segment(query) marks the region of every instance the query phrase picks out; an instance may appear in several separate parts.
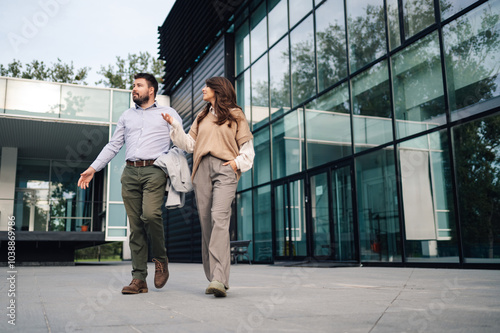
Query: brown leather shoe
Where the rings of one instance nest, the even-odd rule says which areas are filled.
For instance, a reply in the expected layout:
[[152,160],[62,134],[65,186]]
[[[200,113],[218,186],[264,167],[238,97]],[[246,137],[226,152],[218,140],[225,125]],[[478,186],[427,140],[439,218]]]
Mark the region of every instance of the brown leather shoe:
[[127,286],[123,287],[122,292],[122,294],[130,294],[147,293],[148,289],[146,281],[144,281],[137,279],[133,279],[131,283]]
[[164,263],[157,260],[158,259],[152,259],[155,264],[155,274],[154,281],[155,287],[159,289],[163,287],[166,283],[168,279],[169,275],[168,266],[168,260]]

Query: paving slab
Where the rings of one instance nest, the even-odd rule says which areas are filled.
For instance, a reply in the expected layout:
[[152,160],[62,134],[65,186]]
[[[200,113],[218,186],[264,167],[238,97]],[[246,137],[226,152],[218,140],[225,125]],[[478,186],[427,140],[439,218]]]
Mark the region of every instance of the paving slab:
[[[154,264],[149,264],[148,293],[135,295],[121,295],[121,288],[131,282],[130,262],[62,266],[18,267],[15,276],[15,296],[11,296],[12,282],[11,275],[6,267],[0,267],[0,278],[8,283],[0,283],[0,305],[4,312],[0,321],[0,332],[222,332],[350,332],[354,333],[419,332],[500,332],[500,270],[475,270],[373,267],[311,267],[275,265],[256,265],[238,264],[231,267],[231,287],[225,299],[203,294],[208,282],[205,278],[201,264],[170,263],[170,280],[163,289],[156,289],[153,282]],[[15,309],[8,309],[14,299]]]

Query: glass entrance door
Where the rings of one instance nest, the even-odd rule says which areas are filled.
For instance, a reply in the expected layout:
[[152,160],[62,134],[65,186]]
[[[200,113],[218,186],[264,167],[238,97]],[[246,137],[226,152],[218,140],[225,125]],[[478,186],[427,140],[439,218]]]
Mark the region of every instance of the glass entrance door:
[[279,260],[287,259],[286,260],[302,258],[307,257],[307,246],[305,210],[304,179],[289,181],[274,186],[274,197],[275,213],[274,217],[275,225],[275,245],[276,253],[275,258]]
[[347,165],[335,168],[331,168],[320,173],[310,176],[310,194],[311,198],[310,202],[311,206],[310,212],[311,230],[312,254],[315,258],[332,260],[345,262],[356,261],[354,217],[352,194],[352,188],[351,165]]

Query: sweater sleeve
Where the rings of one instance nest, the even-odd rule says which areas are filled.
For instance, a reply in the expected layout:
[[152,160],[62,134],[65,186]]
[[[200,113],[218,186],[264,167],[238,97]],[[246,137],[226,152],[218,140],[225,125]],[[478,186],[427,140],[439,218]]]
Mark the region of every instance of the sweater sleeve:
[[174,144],[188,153],[193,153],[195,144],[195,141],[191,135],[185,133],[179,121],[174,118],[174,119],[171,125],[171,130],[170,132],[171,138]]

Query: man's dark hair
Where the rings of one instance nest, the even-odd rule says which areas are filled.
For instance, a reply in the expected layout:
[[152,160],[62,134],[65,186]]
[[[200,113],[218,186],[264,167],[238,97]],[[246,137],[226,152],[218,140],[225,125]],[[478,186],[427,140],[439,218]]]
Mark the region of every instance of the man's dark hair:
[[148,83],[148,87],[154,86],[154,97],[156,97],[158,89],[158,83],[155,77],[152,75],[148,73],[138,73],[134,75],[134,79],[138,79],[141,78],[145,79]]

